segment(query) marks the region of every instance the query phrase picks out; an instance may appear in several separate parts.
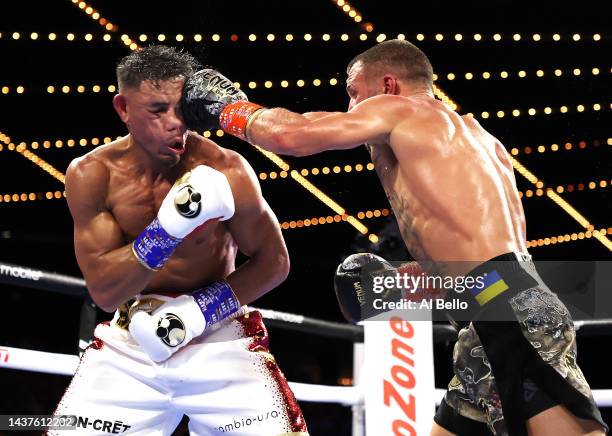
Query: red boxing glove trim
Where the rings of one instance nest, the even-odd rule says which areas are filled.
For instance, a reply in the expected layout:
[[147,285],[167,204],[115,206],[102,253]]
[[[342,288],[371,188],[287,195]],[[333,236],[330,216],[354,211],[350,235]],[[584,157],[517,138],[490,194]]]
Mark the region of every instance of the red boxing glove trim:
[[254,113],[263,108],[264,107],[247,101],[239,101],[227,105],[219,115],[219,124],[222,130],[241,139],[246,140],[246,131],[249,119]]

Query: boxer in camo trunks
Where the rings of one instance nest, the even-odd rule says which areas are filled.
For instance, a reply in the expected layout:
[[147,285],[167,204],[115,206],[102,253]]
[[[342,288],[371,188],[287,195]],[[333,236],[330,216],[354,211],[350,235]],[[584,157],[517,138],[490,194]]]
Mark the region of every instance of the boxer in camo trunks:
[[538,278],[527,254],[525,217],[513,172],[512,160],[502,143],[469,116],[463,116],[433,97],[432,65],[423,52],[407,41],[391,40],[377,45],[356,56],[348,65],[346,87],[350,100],[348,112],[314,112],[299,114],[280,108],[264,108],[247,100],[246,96],[232,86],[233,82],[214,70],[202,70],[187,81],[182,106],[187,126],[221,129],[272,152],[297,156],[305,156],[329,150],[350,149],[365,143],[398,222],[401,234],[411,255],[420,263],[433,262],[447,276],[488,273],[505,284],[490,284],[495,292],[483,303],[475,297],[479,307],[462,327],[455,351],[455,378],[437,413],[432,431],[435,436],[457,433],[470,436],[482,434],[517,435],[601,435],[607,430],[586,383],[575,363],[575,335],[571,320],[565,308]]
[[[502,403],[490,362],[477,330],[488,328],[476,322],[462,328],[459,332],[453,355],[455,375],[448,386],[448,391],[444,400],[455,412],[443,406],[439,409],[436,419],[441,422],[455,414],[468,418],[474,422],[464,421],[464,434],[482,434],[483,427],[475,422],[485,423],[492,434],[519,434],[520,428],[510,432],[502,410]],[[598,415],[589,386],[576,362],[576,335],[569,312],[557,296],[544,286],[526,289],[508,300],[516,317],[521,333],[537,353],[541,361],[553,368],[564,380],[588,399],[581,404],[582,409]],[[532,378],[525,377],[522,381],[522,406],[518,412],[524,419],[528,419],[558,404],[553,398],[537,385]],[[500,322],[498,327],[507,328],[517,324]],[[543,380],[555,379],[554,374],[548,374]],[[510,355],[520,350],[505,350]],[[555,390],[555,385],[546,388]],[[560,392],[556,394],[563,397],[564,393]],[[546,383],[538,379],[538,383]]]

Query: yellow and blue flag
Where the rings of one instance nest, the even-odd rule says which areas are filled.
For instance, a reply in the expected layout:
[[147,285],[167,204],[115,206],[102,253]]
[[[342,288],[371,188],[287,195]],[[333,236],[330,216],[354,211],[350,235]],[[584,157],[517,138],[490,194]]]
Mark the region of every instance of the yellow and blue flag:
[[485,274],[483,278],[483,286],[477,286],[471,289],[472,294],[478,303],[483,306],[491,300],[509,288],[509,287],[496,270],[494,270]]

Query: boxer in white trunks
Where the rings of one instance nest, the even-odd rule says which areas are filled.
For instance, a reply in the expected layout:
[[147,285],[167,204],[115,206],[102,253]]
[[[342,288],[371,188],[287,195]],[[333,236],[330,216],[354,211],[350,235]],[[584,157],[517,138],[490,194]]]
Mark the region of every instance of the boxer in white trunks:
[[[130,134],[73,161],[66,172],[66,191],[69,208],[74,220],[76,257],[94,302],[106,312],[116,312],[112,322],[96,326],[94,343],[85,351],[74,377],[54,414],[77,416],[76,434],[111,434],[170,435],[184,415],[188,415],[191,435],[308,435],[300,407],[268,348],[268,336],[260,314],[245,306],[280,284],[289,273],[289,258],[277,219],[265,201],[252,168],[239,154],[221,147],[186,128],[179,106],[185,79],[192,75],[196,64],[192,56],[165,46],[152,46],[126,56],[117,67],[119,92],[113,99],[114,107]],[[249,258],[238,269],[234,266],[238,249]]]

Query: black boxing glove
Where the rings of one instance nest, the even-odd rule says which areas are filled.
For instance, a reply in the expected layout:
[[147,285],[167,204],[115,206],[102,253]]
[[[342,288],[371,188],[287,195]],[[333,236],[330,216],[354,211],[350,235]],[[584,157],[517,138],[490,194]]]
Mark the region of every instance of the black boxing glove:
[[204,69],[197,72],[186,80],[184,85],[181,102],[181,107],[184,119],[188,129],[199,132],[220,127],[226,132],[245,139],[245,135],[248,118],[263,107],[249,102],[246,94],[234,85],[231,81],[214,69]]
[[376,255],[369,253],[358,253],[347,257],[337,268],[334,279],[334,287],[340,308],[347,321],[355,323],[383,312],[374,308],[374,299],[380,299],[384,301],[399,300],[402,295],[401,290],[393,289],[386,289],[380,290],[375,284],[374,278],[397,274],[397,270],[386,260]]

